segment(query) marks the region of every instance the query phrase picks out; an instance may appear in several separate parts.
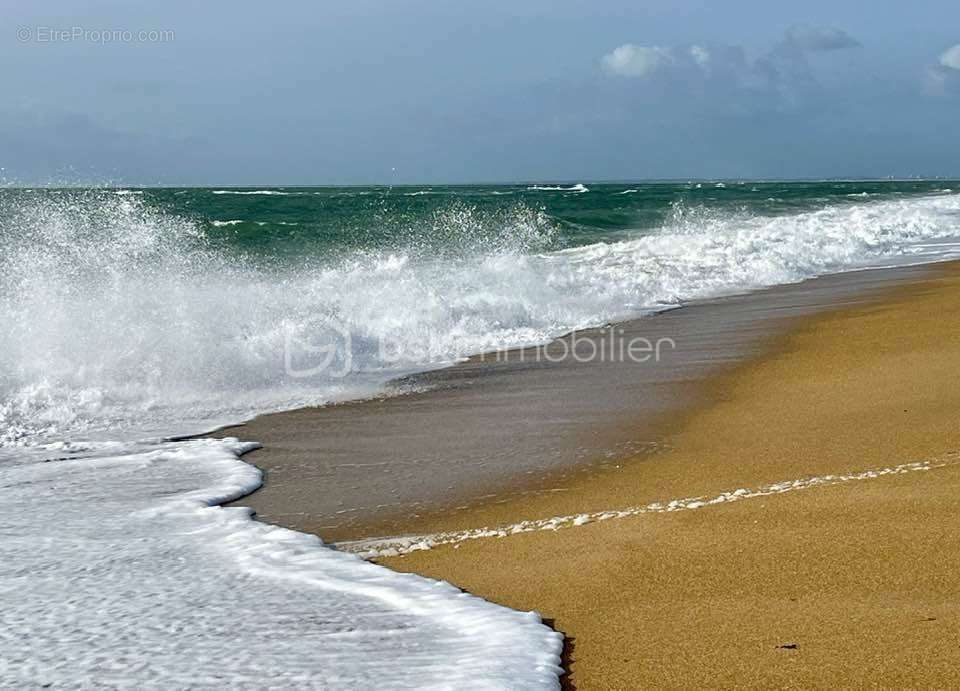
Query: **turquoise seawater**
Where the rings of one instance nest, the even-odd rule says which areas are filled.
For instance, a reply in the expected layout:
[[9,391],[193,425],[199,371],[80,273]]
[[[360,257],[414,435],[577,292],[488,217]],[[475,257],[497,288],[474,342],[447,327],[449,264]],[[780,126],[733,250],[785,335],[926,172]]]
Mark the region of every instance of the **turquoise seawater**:
[[326,187],[142,189],[143,200],[170,213],[193,218],[205,225],[207,235],[216,243],[261,256],[289,257],[300,254],[370,248],[422,249],[429,252],[478,250],[486,243],[510,243],[511,222],[541,212],[551,225],[550,232],[515,238],[535,249],[547,250],[621,239],[635,232],[655,232],[687,213],[780,215],[797,213],[855,201],[889,199],[936,193],[945,189],[960,189],[960,183],[940,180],[891,182],[873,181],[777,182],[712,181],[605,184],[559,183],[462,186]]

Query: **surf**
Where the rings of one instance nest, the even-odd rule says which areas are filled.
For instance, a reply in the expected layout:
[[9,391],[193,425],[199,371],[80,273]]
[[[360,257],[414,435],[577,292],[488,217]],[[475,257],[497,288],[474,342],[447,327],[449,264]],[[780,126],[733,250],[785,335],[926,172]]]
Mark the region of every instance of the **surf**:
[[[620,233],[617,239],[569,246],[558,219],[524,203],[489,213],[458,201],[438,208],[391,240],[354,249],[311,248],[295,257],[256,262],[211,235],[206,221],[154,207],[144,197],[91,190],[54,195],[32,194],[4,202],[0,280],[0,318],[7,327],[0,335],[0,424],[4,443],[69,434],[107,434],[123,427],[156,434],[194,432],[268,411],[372,395],[394,376],[457,361],[478,352],[542,343],[568,331],[636,316],[696,299],[803,280],[818,275],[879,265],[933,261],[955,256],[960,195],[942,194],[835,204],[797,213],[773,214],[676,202],[656,228]],[[329,345],[335,353],[328,369],[306,378],[291,372],[290,363],[310,364],[312,353]]]

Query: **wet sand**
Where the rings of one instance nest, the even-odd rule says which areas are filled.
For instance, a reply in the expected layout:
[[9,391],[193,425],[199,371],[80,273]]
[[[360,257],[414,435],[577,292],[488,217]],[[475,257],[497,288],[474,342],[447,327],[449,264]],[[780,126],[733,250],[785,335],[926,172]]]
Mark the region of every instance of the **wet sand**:
[[[582,492],[584,478],[607,477],[616,486],[621,467],[657,457],[666,435],[682,423],[694,405],[716,398],[716,392],[703,387],[704,378],[764,349],[796,319],[831,305],[858,302],[895,282],[926,274],[927,268],[845,274],[740,296],[700,302],[673,311],[562,339],[548,346],[488,356],[397,382],[394,389],[406,393],[395,397],[266,415],[225,433],[263,442],[264,449],[245,457],[266,472],[266,487],[239,502],[253,507],[261,519],[319,534],[329,541],[430,530],[447,526],[472,527],[483,510],[500,502],[522,500],[523,517],[542,517],[607,503],[605,492],[593,501]],[[641,362],[622,357],[621,346],[637,338],[660,348],[660,357]]]
[[390,567],[447,580],[475,594],[518,609],[538,611],[568,638],[569,684],[584,689],[715,686],[840,687],[947,687],[960,685],[960,419],[960,267],[952,263],[927,276],[871,295],[871,301],[792,320],[790,331],[767,342],[761,355],[709,377],[702,398],[672,427],[663,429],[662,449],[614,469],[582,476],[555,494],[515,497],[427,522],[417,528],[442,529],[506,525],[525,518],[614,509],[831,474],[848,474],[924,461],[928,468],[678,511],[607,520],[568,528],[469,541],[380,560]]

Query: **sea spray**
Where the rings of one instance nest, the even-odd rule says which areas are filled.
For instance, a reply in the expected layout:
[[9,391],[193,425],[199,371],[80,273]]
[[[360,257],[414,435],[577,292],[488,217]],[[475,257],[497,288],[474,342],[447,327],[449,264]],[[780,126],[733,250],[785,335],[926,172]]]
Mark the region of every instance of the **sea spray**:
[[[70,190],[24,194],[8,190],[0,194],[0,408],[0,438],[6,442],[62,434],[102,434],[118,428],[137,427],[164,434],[245,418],[260,412],[368,395],[397,375],[458,360],[479,351],[542,342],[571,329],[600,324],[695,299],[801,280],[816,275],[879,264],[929,260],[951,255],[953,244],[930,245],[956,235],[960,195],[939,193],[820,204],[799,213],[770,213],[746,203],[713,206],[678,198],[666,205],[659,224],[594,242],[572,239],[569,224],[528,200],[480,206],[466,196],[404,209],[399,218],[387,223],[385,199],[372,202],[366,218],[377,227],[360,233],[354,226],[317,230],[299,204],[304,195],[228,196],[197,192],[215,200],[266,200],[275,215],[267,240],[209,224],[192,205],[159,204],[148,195],[118,195],[108,190]],[[316,367],[320,350],[333,354],[325,367]],[[297,253],[279,250],[272,244],[296,243]],[[325,244],[304,236],[305,228],[326,238]],[[574,195],[583,205],[598,192]],[[337,244],[337,233],[349,235],[353,241]],[[407,205],[426,204],[413,196]]]

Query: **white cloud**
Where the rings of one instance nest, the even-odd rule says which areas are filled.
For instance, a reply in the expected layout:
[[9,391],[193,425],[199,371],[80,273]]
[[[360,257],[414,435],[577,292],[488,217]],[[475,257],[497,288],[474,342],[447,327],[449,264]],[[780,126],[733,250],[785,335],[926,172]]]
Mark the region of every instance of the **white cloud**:
[[730,112],[786,111],[801,108],[823,97],[824,88],[818,81],[811,55],[819,52],[836,51],[861,45],[842,29],[796,25],[789,28],[767,51],[751,56],[743,46],[718,43],[694,43],[672,47],[623,44],[602,57],[602,68],[609,74],[646,80],[645,88],[636,92],[661,103],[671,100],[676,102],[720,104]]
[[646,77],[664,66],[674,62],[674,57],[669,49],[657,46],[640,46],[632,44],[625,44],[618,47],[602,58],[604,68],[611,73],[627,77]]
[[937,96],[960,95],[960,44],[956,44],[941,53],[937,63],[926,67],[923,78],[923,85],[927,93]]
[[939,63],[944,67],[955,70],[960,70],[960,44],[957,44],[942,53],[939,58]]
[[704,68],[710,63],[711,57],[710,51],[705,47],[698,45],[692,45],[689,50],[691,56],[698,65]]
[[[750,60],[741,46],[691,44],[676,47],[646,46],[629,43],[621,45],[602,57],[602,66],[606,72],[625,77],[646,78],[658,73],[667,73],[680,82],[687,80],[726,80],[741,86],[764,84],[780,91],[789,90],[798,85],[785,82],[813,81],[807,55],[814,52],[833,51],[860,46],[859,42],[842,29],[804,25],[794,25],[787,29],[783,36],[768,52]],[[960,45],[947,51],[941,59],[955,61],[960,70]]]

